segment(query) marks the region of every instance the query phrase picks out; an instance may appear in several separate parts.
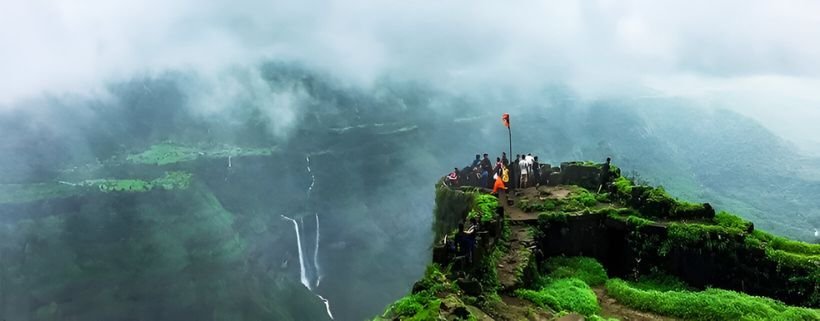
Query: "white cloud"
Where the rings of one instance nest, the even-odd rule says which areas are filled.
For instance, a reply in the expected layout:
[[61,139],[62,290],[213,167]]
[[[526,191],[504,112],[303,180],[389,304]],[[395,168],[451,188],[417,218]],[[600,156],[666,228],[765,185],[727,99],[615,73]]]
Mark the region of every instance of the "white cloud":
[[[459,90],[492,87],[523,93],[540,89],[544,84],[567,83],[588,97],[620,91],[625,86],[667,87],[686,77],[693,86],[708,86],[714,95],[744,91],[749,101],[757,101],[758,88],[778,85],[774,79],[791,79],[787,82],[802,88],[816,85],[820,72],[820,2],[805,0],[783,2],[758,0],[746,1],[541,1],[497,2],[489,1],[405,2],[365,0],[331,1],[250,1],[139,0],[114,1],[96,0],[33,0],[0,2],[0,71],[0,106],[45,93],[98,94],[107,82],[172,70],[193,70],[201,74],[219,75],[236,65],[252,66],[265,59],[292,60],[320,69],[352,84],[366,86],[383,75],[421,81],[442,89]],[[805,90],[808,103],[796,108],[814,108],[820,91]],[[771,106],[782,112],[791,106]],[[770,95],[791,95],[783,91]]]

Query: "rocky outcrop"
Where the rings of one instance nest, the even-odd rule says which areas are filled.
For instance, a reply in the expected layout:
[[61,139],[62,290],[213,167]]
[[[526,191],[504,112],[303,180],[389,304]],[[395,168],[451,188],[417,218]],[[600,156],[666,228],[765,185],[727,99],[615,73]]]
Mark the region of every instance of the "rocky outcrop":
[[582,215],[555,217],[541,220],[537,240],[538,248],[546,256],[587,256],[597,258],[612,276],[630,278],[660,270],[676,276],[696,287],[719,287],[778,299],[790,304],[819,307],[820,262],[801,258],[760,245],[752,245],[756,239],[747,230],[727,228],[707,225],[674,223],[666,224],[651,223],[639,224],[622,219],[610,209]]

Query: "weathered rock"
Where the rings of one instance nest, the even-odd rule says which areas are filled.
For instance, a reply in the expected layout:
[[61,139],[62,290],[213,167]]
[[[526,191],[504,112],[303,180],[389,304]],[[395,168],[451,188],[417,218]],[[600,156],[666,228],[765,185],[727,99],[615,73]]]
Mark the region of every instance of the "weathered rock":
[[451,315],[455,316],[460,319],[464,319],[464,320],[468,319],[471,315],[469,311],[466,307],[462,305],[455,308],[451,313]]
[[465,294],[472,296],[479,296],[482,292],[482,288],[480,283],[476,280],[474,280],[461,278],[456,281],[456,283],[459,287],[459,288],[463,290]]
[[449,263],[449,251],[446,246],[440,245],[433,247],[433,261],[434,263],[445,264]]
[[562,163],[561,173],[562,171],[562,184],[573,185],[577,185],[589,189],[597,189],[600,182],[600,174],[601,170],[600,166],[596,164],[577,162],[571,162],[569,163]]
[[562,184],[562,173],[558,172],[554,172],[550,173],[549,178],[547,184],[549,186],[556,186]]
[[558,321],[584,321],[585,319],[586,318],[582,315],[576,313],[573,313],[566,315],[555,320]]

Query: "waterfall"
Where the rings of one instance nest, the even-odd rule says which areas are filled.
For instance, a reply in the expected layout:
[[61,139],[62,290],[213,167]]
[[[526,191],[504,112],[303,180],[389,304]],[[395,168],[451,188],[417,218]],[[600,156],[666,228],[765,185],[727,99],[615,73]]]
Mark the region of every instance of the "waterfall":
[[300,267],[300,278],[301,282],[306,288],[311,289],[310,284],[306,276],[306,272],[301,243],[300,234],[298,223],[294,219],[281,215],[283,219],[289,220],[294,223],[294,228],[296,233],[298,252]]
[[315,213],[316,225],[316,235],[315,239],[314,258],[313,256],[316,279],[315,287],[318,287],[322,279],[322,275],[320,271],[320,267],[318,261],[319,244],[320,238],[320,229],[318,213]]
[[[300,227],[296,220],[282,215],[283,218],[292,221],[296,231],[299,255],[301,283],[312,292],[324,303],[328,317],[333,319],[329,301],[313,290],[318,287],[322,279],[318,259],[320,236],[320,225],[318,214],[318,212],[315,213],[316,226],[315,247],[314,246],[313,259],[314,272],[316,279],[314,288],[311,287],[307,277],[300,236]],[[307,167],[306,165],[307,172],[310,176],[311,182],[307,190],[307,198],[309,201],[312,190],[315,184],[315,177],[312,172],[310,165],[310,155],[308,154],[306,158]],[[302,224],[302,229],[304,229],[304,217],[299,217]]]
[[307,192],[308,198],[310,197],[312,190],[315,184],[315,177],[313,174],[311,170],[310,163],[310,157],[308,154],[306,157],[307,167],[307,171],[311,178],[311,183],[309,187]]
[[334,319],[330,309],[330,306],[329,301],[320,295],[318,294],[316,294],[319,299],[325,304],[326,310],[327,313],[330,318],[330,319]]

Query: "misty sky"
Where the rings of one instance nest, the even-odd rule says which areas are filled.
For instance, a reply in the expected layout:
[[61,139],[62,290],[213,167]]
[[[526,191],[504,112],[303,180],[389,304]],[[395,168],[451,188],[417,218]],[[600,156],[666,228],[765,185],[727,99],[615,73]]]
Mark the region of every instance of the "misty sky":
[[[235,93],[231,70],[243,70],[269,60],[295,61],[333,75],[355,86],[367,87],[383,77],[419,81],[447,91],[466,92],[490,86],[525,95],[551,84],[567,84],[587,100],[612,96],[681,96],[704,106],[732,108],[751,116],[806,149],[820,150],[820,130],[814,125],[820,114],[820,2],[808,0],[784,1],[489,1],[254,1],[135,0],[117,1],[91,0],[0,1],[0,71],[0,108],[13,108],[28,99],[49,95],[105,96],[105,84],[177,69],[202,75],[202,83]],[[270,106],[282,114],[299,112],[280,103]],[[212,105],[224,100],[210,99]]]

